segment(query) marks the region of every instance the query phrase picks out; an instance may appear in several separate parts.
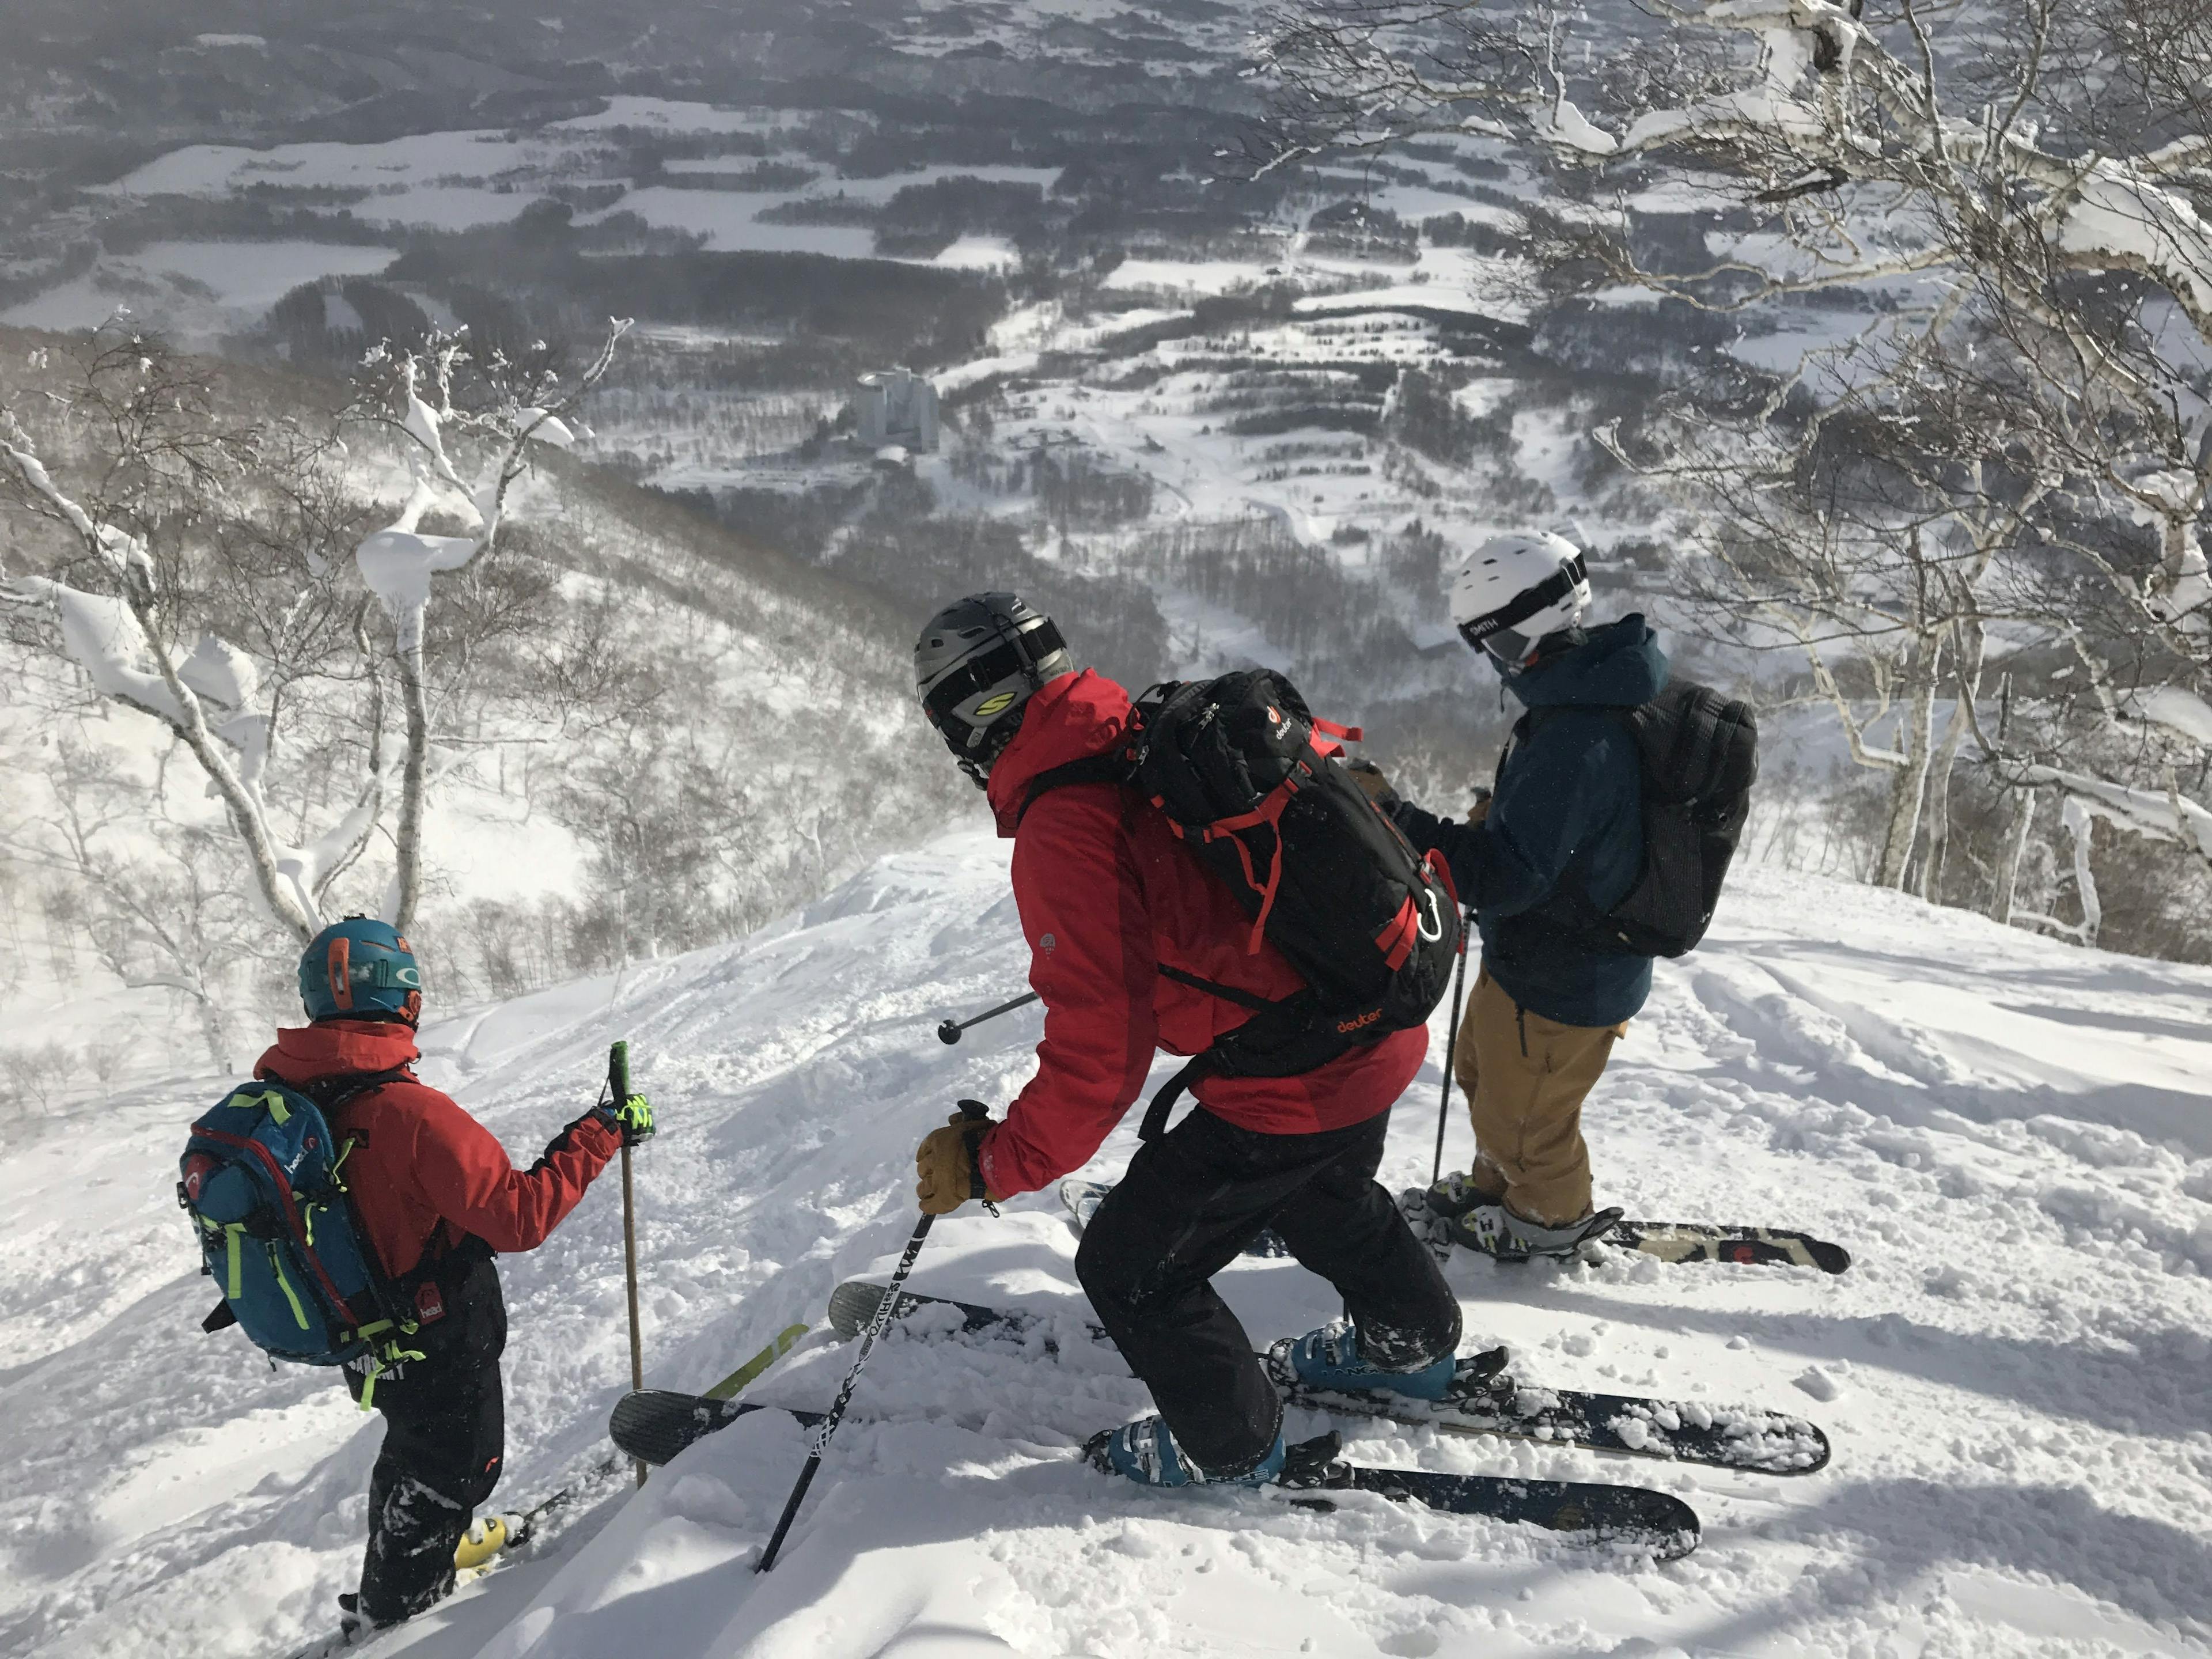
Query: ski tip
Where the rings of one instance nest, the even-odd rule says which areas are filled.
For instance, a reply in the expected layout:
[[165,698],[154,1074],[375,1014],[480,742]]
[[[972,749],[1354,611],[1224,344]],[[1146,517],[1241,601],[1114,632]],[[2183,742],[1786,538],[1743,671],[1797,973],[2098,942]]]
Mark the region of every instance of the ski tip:
[[1816,1267],[1828,1274],[1840,1274],[1850,1268],[1852,1259],[1848,1250],[1842,1246],[1827,1241],[1809,1238],[1805,1241],[1807,1249]]

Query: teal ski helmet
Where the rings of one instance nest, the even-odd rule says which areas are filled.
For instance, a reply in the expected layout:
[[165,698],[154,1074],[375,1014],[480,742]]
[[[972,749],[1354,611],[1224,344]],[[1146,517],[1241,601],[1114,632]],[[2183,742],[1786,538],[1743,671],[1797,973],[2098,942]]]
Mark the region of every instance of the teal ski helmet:
[[420,969],[405,939],[385,921],[356,915],[325,928],[309,943],[300,961],[298,977],[302,1002],[311,1022],[336,1018],[397,1019],[411,1025],[418,1019],[422,1003]]

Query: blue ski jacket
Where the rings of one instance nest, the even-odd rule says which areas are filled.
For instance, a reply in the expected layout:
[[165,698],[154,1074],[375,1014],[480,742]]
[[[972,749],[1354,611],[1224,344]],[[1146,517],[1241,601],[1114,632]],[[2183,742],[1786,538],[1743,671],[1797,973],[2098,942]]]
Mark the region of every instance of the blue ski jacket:
[[1579,892],[1601,912],[1620,900],[1638,878],[1643,862],[1640,762],[1629,726],[1615,712],[1648,703],[1668,683],[1669,660],[1641,614],[1588,630],[1583,642],[1503,677],[1507,688],[1535,717],[1528,738],[1508,750],[1486,818],[1464,824],[1405,804],[1393,816],[1418,851],[1440,849],[1449,860],[1461,897],[1475,908],[1486,969],[1518,1006],[1561,1024],[1595,1028],[1620,1024],[1641,1011],[1652,983],[1650,957],[1589,950],[1543,912],[1556,892]]

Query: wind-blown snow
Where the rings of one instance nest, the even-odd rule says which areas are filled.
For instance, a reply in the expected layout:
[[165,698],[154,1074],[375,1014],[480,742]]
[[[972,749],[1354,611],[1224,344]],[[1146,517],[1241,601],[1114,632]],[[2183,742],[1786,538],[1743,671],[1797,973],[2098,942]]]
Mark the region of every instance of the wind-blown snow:
[[[617,1192],[603,1182],[544,1250],[502,1263],[511,1308],[507,1503],[587,1478],[551,1544],[368,1652],[369,1659],[554,1659],[1165,1653],[1752,1655],[2200,1653],[2212,1637],[2212,1112],[2211,972],[2075,950],[1896,895],[1751,868],[1741,872],[1705,947],[1660,976],[1587,1113],[1602,1197],[1646,1216],[1795,1223],[1849,1245],[1857,1261],[1844,1277],[1743,1267],[1675,1268],[1615,1253],[1572,1268],[1453,1263],[1473,1345],[1506,1340],[1531,1379],[1799,1409],[1825,1423],[1837,1448],[1826,1473],[1790,1481],[1345,1422],[1364,1462],[1641,1481],[1681,1493],[1705,1516],[1704,1548],[1663,1569],[1512,1528],[1362,1501],[1322,1516],[1254,1495],[1151,1496],[1083,1471],[1073,1447],[1146,1403],[1113,1356],[1079,1339],[1071,1236],[1049,1194],[939,1223],[920,1261],[917,1286],[1061,1314],[1062,1357],[894,1334],[879,1349],[775,1573],[750,1570],[804,1450],[788,1423],[764,1414],[701,1444],[635,1494],[605,1459],[605,1416],[627,1380]],[[627,1036],[665,1130],[637,1158],[648,1383],[708,1385],[794,1319],[817,1322],[838,1279],[884,1270],[911,1224],[912,1145],[964,1094],[1001,1103],[1028,1073],[1037,1015],[1025,1009],[939,1045],[935,1021],[1001,1000],[1025,971],[998,842],[964,835],[882,862],[809,909],[745,941],[479,1011],[440,1011],[425,1066],[526,1159],[595,1093],[608,1040]],[[0,1500],[0,1654],[115,1659],[273,1654],[324,1623],[357,1571],[366,1476],[379,1434],[325,1375],[267,1368],[239,1337],[196,1329],[211,1299],[170,1194],[184,1122],[219,1086],[186,1082],[133,1095],[0,1164],[0,1440],[12,1474]],[[1335,1311],[1328,1289],[1291,1264],[1248,1262],[1224,1278],[1255,1340],[1300,1330]],[[1443,1014],[1425,1070],[1399,1110],[1385,1179],[1426,1176]],[[851,1355],[816,1336],[755,1388],[756,1398],[824,1403]],[[1097,1168],[1115,1172],[1133,1150],[1132,1124],[1109,1141]]]

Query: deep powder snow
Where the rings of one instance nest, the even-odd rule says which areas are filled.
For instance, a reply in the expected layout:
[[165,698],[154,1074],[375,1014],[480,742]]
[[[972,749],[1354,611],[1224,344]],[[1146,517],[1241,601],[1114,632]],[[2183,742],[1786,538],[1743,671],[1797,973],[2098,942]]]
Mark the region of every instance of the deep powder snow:
[[[1114,1355],[1082,1340],[1072,1235],[1049,1193],[937,1225],[915,1287],[1062,1314],[1060,1357],[899,1330],[881,1346],[776,1572],[750,1571],[805,1449],[790,1421],[764,1413],[701,1443],[635,1493],[603,1437],[626,1373],[617,1182],[604,1182],[544,1249],[502,1263],[513,1313],[506,1506],[575,1483],[544,1547],[369,1650],[412,1659],[591,1659],[607,1655],[934,1658],[968,1654],[1705,1655],[2198,1654],[2212,1641],[2212,1114],[2211,973],[2069,949],[1891,894],[1753,869],[1742,872],[1705,949],[1670,965],[1586,1113],[1602,1197],[1648,1217],[1796,1224],[1849,1245],[1849,1274],[1669,1266],[1618,1251],[1571,1267],[1453,1262],[1473,1345],[1506,1341],[1530,1380],[1790,1408],[1821,1420],[1837,1448],[1827,1472],[1787,1480],[1346,1420],[1349,1446],[1365,1462],[1646,1483],[1680,1493],[1705,1516],[1703,1549],[1665,1567],[1524,1530],[1356,1498],[1323,1516],[1261,1495],[1158,1496],[1115,1486],[1075,1462],[1081,1438],[1146,1405]],[[963,1094],[1002,1103],[1028,1074],[1038,1017],[1027,1009],[940,1046],[933,1027],[1016,992],[1025,969],[997,842],[963,835],[880,863],[817,905],[743,942],[442,1020],[426,1032],[426,1078],[452,1090],[525,1160],[593,1097],[609,1040],[627,1036],[665,1130],[638,1158],[649,1385],[704,1388],[794,1319],[817,1324],[840,1278],[884,1271],[911,1223],[912,1146]],[[258,1659],[324,1629],[358,1571],[367,1474],[380,1431],[325,1374],[270,1367],[234,1333],[198,1333],[212,1299],[171,1197],[182,1126],[221,1084],[139,1093],[10,1153],[1,1170],[0,1655]],[[1333,1314],[1328,1288],[1288,1262],[1243,1262],[1222,1281],[1259,1342]],[[1438,1013],[1430,1065],[1398,1110],[1385,1180],[1426,1178],[1444,1027]],[[821,1405],[852,1352],[817,1332],[752,1397]],[[1112,1175],[1133,1147],[1133,1117],[1092,1166]]]

